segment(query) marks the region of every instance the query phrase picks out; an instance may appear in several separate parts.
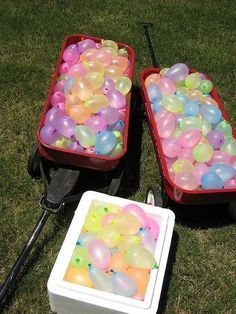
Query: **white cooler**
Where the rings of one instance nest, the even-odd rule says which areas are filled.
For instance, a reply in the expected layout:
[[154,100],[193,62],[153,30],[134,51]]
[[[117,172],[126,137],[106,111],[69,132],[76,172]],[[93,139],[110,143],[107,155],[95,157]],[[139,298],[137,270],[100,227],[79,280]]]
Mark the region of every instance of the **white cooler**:
[[[155,314],[158,308],[162,287],[174,225],[175,217],[173,212],[169,209],[157,207],[143,203],[137,202],[92,191],[89,191],[84,193],[78,205],[66,236],[50,275],[47,286],[51,310],[59,314],[84,314],[88,313],[105,314],[116,314],[120,313],[139,314]],[[77,241],[84,223],[84,220],[93,200],[116,205],[123,207],[131,203],[139,205],[148,215],[158,220],[160,228],[159,234],[154,255],[157,262],[158,268],[151,270],[150,277],[145,296],[143,301],[114,294],[82,286],[62,280],[67,268]]]

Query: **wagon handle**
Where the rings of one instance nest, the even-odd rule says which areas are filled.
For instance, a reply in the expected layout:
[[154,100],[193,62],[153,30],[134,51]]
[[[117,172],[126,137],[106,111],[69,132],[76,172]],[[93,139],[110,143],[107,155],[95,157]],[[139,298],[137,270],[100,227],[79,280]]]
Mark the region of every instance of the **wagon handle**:
[[152,61],[154,67],[157,68],[159,67],[159,62],[157,60],[155,52],[152,41],[151,36],[149,30],[149,28],[153,28],[153,24],[149,22],[139,22],[140,25],[143,26],[145,34],[147,40],[148,46]]
[[62,211],[67,202],[76,200],[69,196],[73,190],[77,183],[80,174],[80,170],[69,169],[63,168],[59,168],[53,176],[47,191],[42,197],[40,201],[40,205],[43,211],[28,240],[25,244],[22,250],[13,266],[2,285],[0,287],[0,305],[2,303],[16,279],[26,259],[29,255],[43,228],[47,220],[51,213],[57,214]]

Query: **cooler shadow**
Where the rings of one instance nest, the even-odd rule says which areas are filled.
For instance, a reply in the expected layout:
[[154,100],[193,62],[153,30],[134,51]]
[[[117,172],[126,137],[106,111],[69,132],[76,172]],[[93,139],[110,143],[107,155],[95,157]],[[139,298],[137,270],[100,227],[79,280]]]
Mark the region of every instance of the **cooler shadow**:
[[176,258],[176,254],[178,245],[179,237],[176,231],[174,230],[173,232],[171,244],[168,258],[165,272],[162,289],[159,304],[159,306],[156,314],[161,314],[165,312],[166,308],[167,301],[168,299],[167,295],[169,288],[173,270],[173,266],[175,262]]

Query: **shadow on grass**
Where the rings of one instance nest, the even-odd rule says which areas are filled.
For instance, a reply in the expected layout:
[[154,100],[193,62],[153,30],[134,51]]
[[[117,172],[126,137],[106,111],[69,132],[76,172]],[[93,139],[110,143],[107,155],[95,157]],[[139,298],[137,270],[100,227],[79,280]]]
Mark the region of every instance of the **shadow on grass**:
[[176,231],[174,230],[173,232],[171,244],[168,258],[165,272],[161,294],[157,314],[161,314],[165,312],[166,308],[167,300],[167,295],[169,288],[172,275],[173,267],[174,264],[176,259],[176,254],[178,245],[179,237]]
[[191,228],[198,228],[202,229],[215,228],[235,223],[235,221],[231,218],[229,214],[228,209],[229,204],[220,204],[188,205],[178,204],[171,201],[170,200],[169,207],[175,214],[176,218],[176,223],[184,225]]

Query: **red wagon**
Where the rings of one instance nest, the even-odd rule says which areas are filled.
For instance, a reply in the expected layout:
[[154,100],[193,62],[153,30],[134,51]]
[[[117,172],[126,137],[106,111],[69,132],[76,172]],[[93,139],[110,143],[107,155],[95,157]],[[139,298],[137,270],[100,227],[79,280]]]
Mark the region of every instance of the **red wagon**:
[[[130,114],[130,110],[131,92],[126,96],[127,102],[124,125],[123,144],[123,150],[119,155],[115,157],[111,157],[99,155],[93,155],[83,152],[78,153],[71,150],[54,147],[50,146],[46,144],[41,140],[39,132],[44,122],[46,112],[52,107],[50,100],[53,93],[57,78],[60,75],[59,70],[61,64],[63,60],[63,54],[66,48],[70,45],[75,44],[82,40],[87,39],[91,39],[97,43],[101,43],[101,40],[102,39],[83,35],[75,34],[66,37],[62,46],[55,70],[53,75],[52,80],[39,122],[37,133],[38,145],[40,155],[46,159],[62,164],[88,168],[97,170],[102,171],[107,171],[112,169],[118,166],[120,160],[125,154],[127,150],[127,145],[128,133]],[[122,43],[117,43],[119,48],[125,48],[128,53],[128,58],[130,63],[128,76],[132,80],[133,76],[135,56],[134,50],[130,47]]]
[[[182,204],[204,204],[229,203],[236,200],[236,189],[228,189],[196,190],[190,191],[177,186],[170,177],[164,155],[160,139],[154,118],[154,116],[145,85],[145,79],[151,74],[160,72],[161,68],[149,68],[142,71],[140,75],[141,85],[141,90],[144,107],[146,114],[150,131],[152,138],[157,162],[159,165],[160,173],[162,181],[161,192],[154,188],[150,189],[147,194],[148,202],[161,204],[165,206],[169,198],[175,202]],[[215,87],[210,94],[217,103],[222,113],[223,118],[229,122],[231,121],[225,111],[224,106]],[[236,139],[236,134],[234,131],[233,135]],[[196,72],[194,69],[189,72]]]

